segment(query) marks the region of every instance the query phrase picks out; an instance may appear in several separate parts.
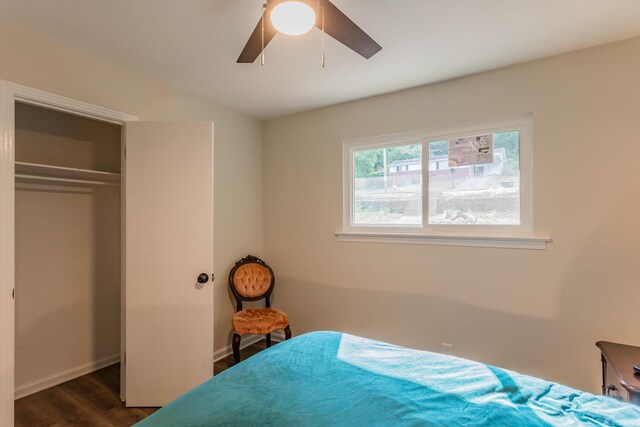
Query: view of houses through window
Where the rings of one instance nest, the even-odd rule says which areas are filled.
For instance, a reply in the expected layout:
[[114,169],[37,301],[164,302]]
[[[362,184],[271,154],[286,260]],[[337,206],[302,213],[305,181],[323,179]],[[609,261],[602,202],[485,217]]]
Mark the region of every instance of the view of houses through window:
[[[493,133],[492,162],[452,167],[449,160],[449,140],[431,140],[424,144],[420,143],[354,151],[353,159],[354,177],[353,224],[410,226],[423,224],[423,207],[422,198],[423,180],[428,197],[428,224],[465,224],[516,225],[520,223],[520,131],[514,130]],[[428,151],[428,177],[424,176],[422,168],[423,145]]]

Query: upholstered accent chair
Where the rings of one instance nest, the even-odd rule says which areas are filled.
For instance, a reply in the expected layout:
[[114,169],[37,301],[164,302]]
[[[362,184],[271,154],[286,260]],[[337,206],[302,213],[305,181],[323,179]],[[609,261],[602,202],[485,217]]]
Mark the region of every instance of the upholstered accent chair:
[[[240,347],[241,337],[246,334],[266,335],[266,347],[271,347],[271,333],[276,330],[284,330],[286,339],[291,339],[291,333],[288,316],[282,311],[272,308],[270,304],[270,298],[275,286],[275,277],[271,268],[262,260],[252,255],[248,256],[236,262],[229,275],[229,285],[236,302],[236,312],[232,319],[233,331],[233,338],[232,345],[235,364],[240,362]],[[242,301],[257,301],[265,298],[265,308],[255,308],[243,309]]]

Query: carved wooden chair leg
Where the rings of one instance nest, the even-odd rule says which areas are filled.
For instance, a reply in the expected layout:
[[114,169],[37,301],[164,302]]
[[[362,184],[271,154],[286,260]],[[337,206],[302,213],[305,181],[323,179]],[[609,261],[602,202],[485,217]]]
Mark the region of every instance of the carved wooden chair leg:
[[241,337],[238,333],[234,333],[232,343],[233,354],[234,360],[236,364],[240,362],[240,347]]
[[291,330],[289,325],[287,325],[284,330],[285,334],[285,340],[286,340],[290,339],[292,335]]
[[267,333],[269,334],[266,334],[266,346],[267,348],[271,347],[271,333]]

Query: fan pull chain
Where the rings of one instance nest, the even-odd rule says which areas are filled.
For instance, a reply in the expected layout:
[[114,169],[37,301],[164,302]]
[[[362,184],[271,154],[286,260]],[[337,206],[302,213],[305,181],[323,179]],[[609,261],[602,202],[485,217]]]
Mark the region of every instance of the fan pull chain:
[[325,66],[325,18],[324,7],[320,7],[321,13],[321,19],[322,33],[321,40],[322,52],[321,65],[323,69]]
[[263,4],[262,10],[261,27],[261,64],[263,67],[265,63],[264,42],[264,24],[266,8],[266,4]]

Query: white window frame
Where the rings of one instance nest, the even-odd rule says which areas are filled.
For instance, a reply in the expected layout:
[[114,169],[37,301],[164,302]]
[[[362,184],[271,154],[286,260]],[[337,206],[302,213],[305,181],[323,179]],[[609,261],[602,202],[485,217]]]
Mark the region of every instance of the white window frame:
[[[340,241],[359,242],[426,244],[465,246],[496,247],[527,249],[544,249],[551,240],[548,236],[533,233],[533,118],[532,113],[509,118],[454,127],[424,130],[392,134],[352,140],[343,141],[343,229],[335,233]],[[520,161],[520,225],[486,225],[432,224],[428,224],[429,155],[428,142],[465,136],[506,131],[519,129],[520,135],[519,147]],[[356,151],[402,146],[422,143],[422,225],[393,225],[353,224],[354,207],[354,169],[353,158]]]

